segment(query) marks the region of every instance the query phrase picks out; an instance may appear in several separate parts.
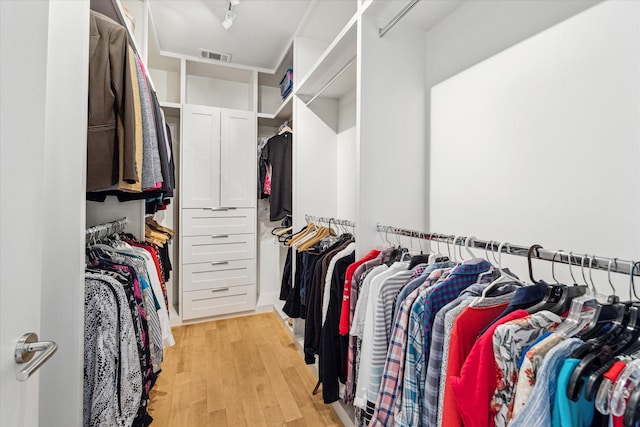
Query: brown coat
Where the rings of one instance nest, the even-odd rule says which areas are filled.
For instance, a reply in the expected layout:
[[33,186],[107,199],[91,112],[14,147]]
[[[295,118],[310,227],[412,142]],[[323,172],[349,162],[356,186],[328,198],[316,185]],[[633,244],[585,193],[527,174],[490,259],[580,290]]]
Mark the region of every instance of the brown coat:
[[[90,18],[89,87],[89,106],[87,152],[87,191],[91,191],[108,188],[118,183],[120,175],[126,182],[134,183],[139,180],[136,168],[136,142],[134,94],[133,84],[130,67],[127,32],[125,28],[104,15],[92,11]],[[122,141],[119,141],[117,129],[118,125],[122,126]]]

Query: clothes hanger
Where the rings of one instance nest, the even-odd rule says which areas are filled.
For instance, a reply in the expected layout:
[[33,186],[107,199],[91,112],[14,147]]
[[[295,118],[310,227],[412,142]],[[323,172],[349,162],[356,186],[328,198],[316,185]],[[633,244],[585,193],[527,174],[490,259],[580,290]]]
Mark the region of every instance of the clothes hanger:
[[285,121],[281,126],[278,132],[278,135],[281,135],[285,133],[286,132],[293,133],[293,131],[290,126],[289,128],[288,121]]
[[[424,253],[421,242],[420,233],[415,231],[416,235],[416,239],[420,250],[419,254],[414,252],[409,265],[409,270],[413,270],[416,266],[420,264],[429,263],[430,256]],[[413,236],[414,232],[411,230],[411,246],[413,250]]]
[[306,227],[302,229],[302,230],[295,234],[289,242],[289,246],[294,246],[309,234],[313,232],[317,229],[317,226],[312,222],[308,222]]
[[[559,283],[555,276],[555,258],[557,254],[560,254],[560,260],[562,257],[563,249],[555,252],[552,261],[552,276],[554,281],[556,282],[555,295],[560,294],[560,295],[555,304],[550,306],[549,305],[540,303],[533,307],[531,313],[535,308],[537,312],[543,308],[559,315],[562,315],[568,311],[573,305],[572,305],[577,298],[587,294],[588,290],[588,287],[583,285],[577,285],[573,274],[571,258],[572,260],[572,255],[568,256],[569,271],[574,283],[570,286]],[[570,322],[565,325],[565,328],[572,324],[576,319],[572,318]],[[583,307],[576,307],[576,310],[580,309]],[[574,316],[578,314],[577,310]],[[563,323],[564,326],[566,320]]]
[[[464,241],[464,248],[466,252],[469,256],[469,259],[463,260],[463,264],[468,265],[474,265],[484,261],[482,258],[476,256],[472,251],[470,247],[471,242],[476,240],[476,236],[467,236]],[[487,275],[488,274],[492,274],[493,270],[491,267],[490,269],[484,272],[479,275],[478,280]],[[462,244],[460,247],[460,251],[462,251]]]
[[[433,264],[437,262],[438,262],[439,259],[443,259],[444,257],[445,256],[441,253],[440,246],[440,240],[435,233],[432,233],[429,237],[431,238],[429,239],[428,240],[429,244],[429,248],[431,253],[429,257],[429,264]],[[434,237],[435,238],[437,247],[435,253],[432,249],[431,245],[431,241]]]
[[[506,246],[509,248],[509,243],[505,241],[500,243],[498,247],[498,261],[497,263],[500,276],[484,288],[481,296],[477,297],[472,301],[471,306],[475,306],[486,298],[488,294],[498,287],[503,284],[508,283],[520,284],[521,286],[525,286],[524,282],[514,276],[510,274],[502,268],[502,260],[501,256],[503,248]],[[509,253],[509,249],[507,249],[507,253]]]
[[[584,382],[584,378],[589,377],[592,373],[596,373],[608,366],[612,365],[611,361],[614,356],[624,351],[637,340],[640,330],[638,326],[638,307],[632,304],[632,290],[635,295],[633,276],[635,267],[632,262],[630,274],[630,287],[629,291],[630,301],[622,305],[615,296],[611,303],[599,305],[596,309],[596,323],[609,321],[612,326],[600,338],[590,340],[570,356],[581,360],[572,373],[567,389],[567,396],[572,400],[577,401]],[[589,390],[589,395],[593,395],[595,385]]]
[[[491,262],[489,255],[488,248],[489,244],[491,244],[492,246],[492,252],[493,254],[493,241],[489,242],[488,240],[485,244],[485,257],[486,261],[490,264],[490,268],[485,272],[479,274],[476,283],[480,284],[483,283],[484,278],[488,276],[492,276],[495,272],[496,270],[496,266],[495,264]],[[475,237],[471,237],[467,239],[475,239]],[[465,245],[467,244],[465,241]]]
[[[544,310],[549,310],[557,305],[566,289],[566,285],[559,284],[554,276],[555,284],[548,285],[548,289],[546,294],[542,301],[526,310],[530,314]],[[532,257],[535,251],[536,253],[536,257],[539,257],[539,250],[544,248],[538,244],[534,244],[528,249],[527,258],[529,277],[533,283],[540,283],[534,278],[533,274]],[[553,258],[553,262],[555,262],[555,255],[559,252],[556,252]]]

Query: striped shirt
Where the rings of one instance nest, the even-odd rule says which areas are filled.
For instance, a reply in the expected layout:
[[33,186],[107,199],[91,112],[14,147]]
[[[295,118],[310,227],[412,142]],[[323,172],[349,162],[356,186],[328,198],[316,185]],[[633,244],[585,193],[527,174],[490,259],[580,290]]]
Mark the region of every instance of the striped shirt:
[[378,290],[377,297],[374,301],[373,334],[373,341],[371,357],[371,368],[368,386],[368,400],[375,401],[380,385],[393,325],[392,310],[393,299],[399,289],[407,283],[413,275],[414,271],[404,271],[389,278],[383,282]]
[[376,401],[376,407],[370,425],[372,427],[384,427],[394,425],[395,411],[398,396],[402,393],[403,376],[405,358],[404,358],[407,339],[409,316],[412,305],[420,292],[435,283],[442,275],[444,271],[443,269],[433,271],[421,287],[417,289],[406,297],[400,304],[400,309],[396,317],[384,368],[379,392]]
[[[360,288],[362,284],[363,278],[367,271],[388,261],[393,248],[385,248],[375,258],[363,263],[355,270],[351,283],[350,308],[350,323],[353,321]],[[349,336],[348,345],[347,368],[347,378],[343,395],[343,399],[344,403],[348,404],[352,403],[355,396],[355,392],[357,377],[356,352],[356,337]]]

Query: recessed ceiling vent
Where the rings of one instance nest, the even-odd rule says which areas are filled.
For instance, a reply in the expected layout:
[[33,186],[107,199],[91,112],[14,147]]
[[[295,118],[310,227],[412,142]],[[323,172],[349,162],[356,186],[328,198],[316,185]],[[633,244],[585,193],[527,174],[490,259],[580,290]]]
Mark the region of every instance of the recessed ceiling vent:
[[224,62],[229,63],[231,59],[231,54],[225,53],[221,53],[204,49],[200,49],[201,55],[202,58],[211,60],[215,60]]

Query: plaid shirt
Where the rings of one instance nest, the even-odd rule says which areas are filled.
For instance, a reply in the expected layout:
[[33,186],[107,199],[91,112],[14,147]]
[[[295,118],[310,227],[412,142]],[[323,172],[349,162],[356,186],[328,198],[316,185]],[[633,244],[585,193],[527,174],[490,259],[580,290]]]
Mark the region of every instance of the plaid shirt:
[[397,398],[402,392],[405,348],[406,348],[409,317],[410,311],[414,301],[422,290],[427,288],[437,281],[442,275],[444,271],[440,269],[432,272],[423,285],[410,294],[400,305],[400,309],[396,317],[393,331],[383,373],[382,380],[376,403],[376,407],[369,427],[385,427],[394,425],[394,416]]
[[397,426],[416,426],[423,425],[423,415],[427,415],[423,409],[427,368],[427,361],[429,361],[431,332],[434,319],[439,310],[453,300],[465,289],[476,282],[479,274],[490,269],[490,264],[484,260],[476,264],[462,264],[456,267],[445,280],[431,288],[421,292],[412,306],[409,323],[409,338],[407,346],[403,386],[399,416],[397,418]]

